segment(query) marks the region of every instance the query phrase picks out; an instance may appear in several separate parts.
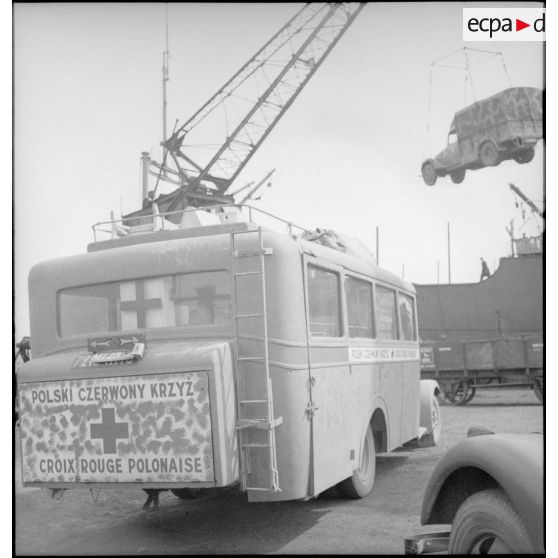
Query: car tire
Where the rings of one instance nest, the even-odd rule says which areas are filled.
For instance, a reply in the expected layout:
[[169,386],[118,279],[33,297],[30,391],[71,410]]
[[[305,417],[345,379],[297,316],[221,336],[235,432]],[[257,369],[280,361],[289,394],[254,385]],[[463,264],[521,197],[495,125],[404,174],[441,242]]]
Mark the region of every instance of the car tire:
[[352,476],[342,481],[338,485],[341,493],[345,498],[354,499],[360,499],[365,497],[371,493],[374,484],[376,465],[376,457],[374,437],[371,423],[369,424],[366,433],[361,458],[360,467],[353,472]]
[[462,183],[465,177],[466,171],[466,169],[460,169],[450,173],[450,176],[453,183],[458,184]]
[[487,141],[482,144],[479,153],[479,158],[481,162],[484,167],[497,166],[500,162],[500,155],[496,146],[493,141]]
[[428,160],[423,163],[421,170],[422,176],[424,181],[427,186],[432,186],[436,183],[437,175],[434,165],[432,160]]
[[534,157],[535,154],[534,149],[530,148],[531,149],[524,150],[517,153],[513,156],[513,158],[517,163],[522,164],[526,164],[532,161]]
[[467,498],[457,511],[450,533],[448,554],[482,554],[491,553],[508,554],[515,553],[532,554],[534,550],[527,530],[519,515],[505,494],[501,489],[492,489],[478,492]]

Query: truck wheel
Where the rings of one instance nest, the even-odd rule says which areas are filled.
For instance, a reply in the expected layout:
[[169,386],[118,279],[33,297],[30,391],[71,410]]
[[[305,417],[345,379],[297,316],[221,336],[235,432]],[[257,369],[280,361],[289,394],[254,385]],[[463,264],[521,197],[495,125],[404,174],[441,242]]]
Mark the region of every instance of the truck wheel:
[[531,162],[533,159],[535,154],[534,149],[531,148],[517,153],[513,156],[513,158],[517,163],[521,164],[525,164]]
[[479,153],[479,157],[481,162],[483,166],[487,167],[492,166],[497,166],[500,162],[500,156],[498,151],[495,145],[492,141],[488,141],[483,143],[480,149]]
[[428,186],[432,186],[436,183],[437,175],[436,171],[433,164],[432,160],[428,160],[423,163],[422,168],[422,176],[424,181]]
[[502,490],[498,489],[491,489],[478,492],[467,498],[456,513],[449,538],[449,554],[510,554],[515,553],[532,554],[534,550],[526,528],[518,514]]
[[450,176],[453,183],[458,184],[462,183],[465,177],[466,171],[466,169],[461,169],[451,172]]
[[365,497],[371,493],[374,483],[376,464],[376,459],[374,438],[371,424],[369,424],[366,433],[361,456],[360,467],[353,472],[352,476],[340,482],[338,486],[342,494],[345,498],[356,499],[360,499]]

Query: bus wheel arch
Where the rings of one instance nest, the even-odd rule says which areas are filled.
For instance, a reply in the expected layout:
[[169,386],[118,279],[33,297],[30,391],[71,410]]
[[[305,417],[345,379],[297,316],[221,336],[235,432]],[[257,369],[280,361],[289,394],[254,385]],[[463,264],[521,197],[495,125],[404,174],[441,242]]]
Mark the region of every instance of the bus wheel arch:
[[383,410],[378,406],[374,411],[370,420],[370,424],[372,429],[375,445],[375,450],[377,453],[382,452],[388,452],[388,433],[386,416]]

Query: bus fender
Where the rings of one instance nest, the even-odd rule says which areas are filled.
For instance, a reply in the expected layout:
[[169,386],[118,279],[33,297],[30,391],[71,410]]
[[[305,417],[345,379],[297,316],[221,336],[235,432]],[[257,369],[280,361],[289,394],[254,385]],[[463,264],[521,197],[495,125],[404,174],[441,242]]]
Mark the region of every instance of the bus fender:
[[420,380],[420,417],[419,440],[421,447],[430,447],[438,445],[441,435],[442,425],[439,401],[438,396],[441,392],[439,385],[435,380]]

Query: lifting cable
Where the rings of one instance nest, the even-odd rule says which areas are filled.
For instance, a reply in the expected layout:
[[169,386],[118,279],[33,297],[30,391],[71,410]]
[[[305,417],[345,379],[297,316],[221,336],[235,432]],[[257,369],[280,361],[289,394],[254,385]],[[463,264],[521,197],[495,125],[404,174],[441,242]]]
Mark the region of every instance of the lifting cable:
[[[492,51],[467,47],[462,47],[430,63],[427,113],[426,136],[424,144],[423,159],[430,154],[430,132],[431,116],[432,94],[433,74],[435,68],[455,69],[464,71],[464,98],[463,103],[465,107],[466,100],[467,82],[469,82],[474,103],[477,100],[474,88],[471,67],[479,65],[498,56],[502,65],[509,88],[513,86],[501,51]],[[464,66],[453,65],[441,62],[461,52],[464,54]],[[468,52],[483,53],[489,55],[480,60],[472,63],[469,59]]]

